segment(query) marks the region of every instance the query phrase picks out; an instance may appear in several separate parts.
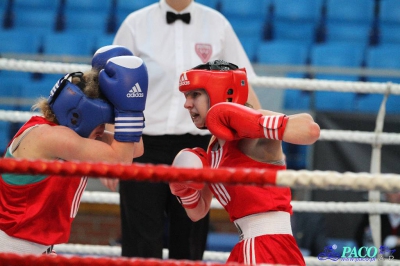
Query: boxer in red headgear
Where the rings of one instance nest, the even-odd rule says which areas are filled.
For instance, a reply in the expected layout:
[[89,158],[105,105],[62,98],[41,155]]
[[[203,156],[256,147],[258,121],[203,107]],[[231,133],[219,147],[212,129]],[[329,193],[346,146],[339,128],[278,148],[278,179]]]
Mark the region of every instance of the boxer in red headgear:
[[[220,60],[195,67],[181,74],[179,90],[184,93],[186,100],[184,107],[188,110],[195,126],[201,129],[208,129],[213,135],[207,152],[199,149],[191,150],[185,149],[176,156],[174,166],[199,168],[199,166],[216,168],[225,167],[247,167],[278,170],[286,169],[284,155],[282,149],[282,141],[302,145],[311,145],[318,139],[320,130],[310,115],[305,113],[288,116],[266,110],[255,110],[245,105],[248,93],[248,83],[245,69],[239,69],[236,65]],[[229,214],[231,220],[239,230],[240,240],[231,252],[228,262],[236,262],[253,265],[263,263],[286,265],[306,265],[292,234],[290,216],[292,212],[290,188],[270,186],[233,185],[217,183],[206,185],[188,181],[170,184],[171,192],[176,195],[190,218],[194,221],[201,219],[209,211],[213,194]]]

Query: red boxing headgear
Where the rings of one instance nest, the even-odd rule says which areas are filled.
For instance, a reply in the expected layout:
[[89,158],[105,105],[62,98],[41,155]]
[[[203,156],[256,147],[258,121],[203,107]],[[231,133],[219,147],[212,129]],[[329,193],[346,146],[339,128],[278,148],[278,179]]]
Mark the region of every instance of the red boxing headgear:
[[248,98],[248,86],[246,70],[243,68],[239,69],[236,65],[220,60],[215,60],[215,61],[200,65],[181,74],[179,84],[179,90],[184,93],[193,90],[204,89],[208,94],[210,101],[210,108],[217,103],[224,102],[232,102],[240,104],[245,104]]

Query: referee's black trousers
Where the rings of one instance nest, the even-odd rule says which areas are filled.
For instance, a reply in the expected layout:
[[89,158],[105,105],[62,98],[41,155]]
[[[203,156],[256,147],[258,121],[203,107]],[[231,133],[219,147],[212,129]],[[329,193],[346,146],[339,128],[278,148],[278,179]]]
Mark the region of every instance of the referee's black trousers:
[[[154,182],[120,181],[120,192],[121,223],[122,231],[122,256],[131,257],[156,258],[162,258],[162,250],[166,247],[169,251],[169,259],[202,260],[203,255],[206,245],[209,223],[209,214],[200,221],[192,222],[188,217],[184,209],[179,203],[175,196],[171,194],[168,183]],[[144,146],[144,155],[134,159],[134,162],[171,165],[175,156],[181,149],[199,147],[206,149],[211,136],[197,136],[186,134],[183,135],[143,136]]]

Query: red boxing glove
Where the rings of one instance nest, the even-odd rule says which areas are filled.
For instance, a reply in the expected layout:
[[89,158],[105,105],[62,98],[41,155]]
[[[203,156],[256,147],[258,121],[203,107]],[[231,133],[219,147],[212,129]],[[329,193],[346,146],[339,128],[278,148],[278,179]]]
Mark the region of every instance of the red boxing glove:
[[204,186],[204,184],[203,183],[185,182],[180,183],[176,182],[178,183],[171,183],[169,184],[171,191],[172,194],[175,195],[184,208],[191,209],[195,208],[198,204],[200,200],[201,196],[200,191]]
[[210,132],[219,139],[230,141],[243,138],[252,138],[250,139],[264,138],[278,140],[282,140],[286,125],[289,118],[285,115],[277,115],[265,116],[261,113],[248,107],[234,103],[222,102],[224,103],[218,103],[211,107],[207,114],[206,121],[206,125]]
[[[191,209],[196,207],[201,197],[200,190],[204,187],[204,183],[200,183],[189,181],[184,182],[174,182],[169,184],[171,191],[171,193],[177,196],[178,200],[184,208]],[[180,151],[176,156],[173,162],[172,166],[186,168],[201,168],[209,166],[207,159],[207,155],[205,151],[201,148],[195,148],[191,149],[187,148]]]

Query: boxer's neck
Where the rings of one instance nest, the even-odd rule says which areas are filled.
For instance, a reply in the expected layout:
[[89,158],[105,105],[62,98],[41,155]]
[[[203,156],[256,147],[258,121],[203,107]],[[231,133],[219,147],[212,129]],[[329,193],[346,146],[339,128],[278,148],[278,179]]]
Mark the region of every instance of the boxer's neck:
[[166,3],[171,7],[178,12],[182,11],[184,9],[190,4],[192,0],[166,0]]

